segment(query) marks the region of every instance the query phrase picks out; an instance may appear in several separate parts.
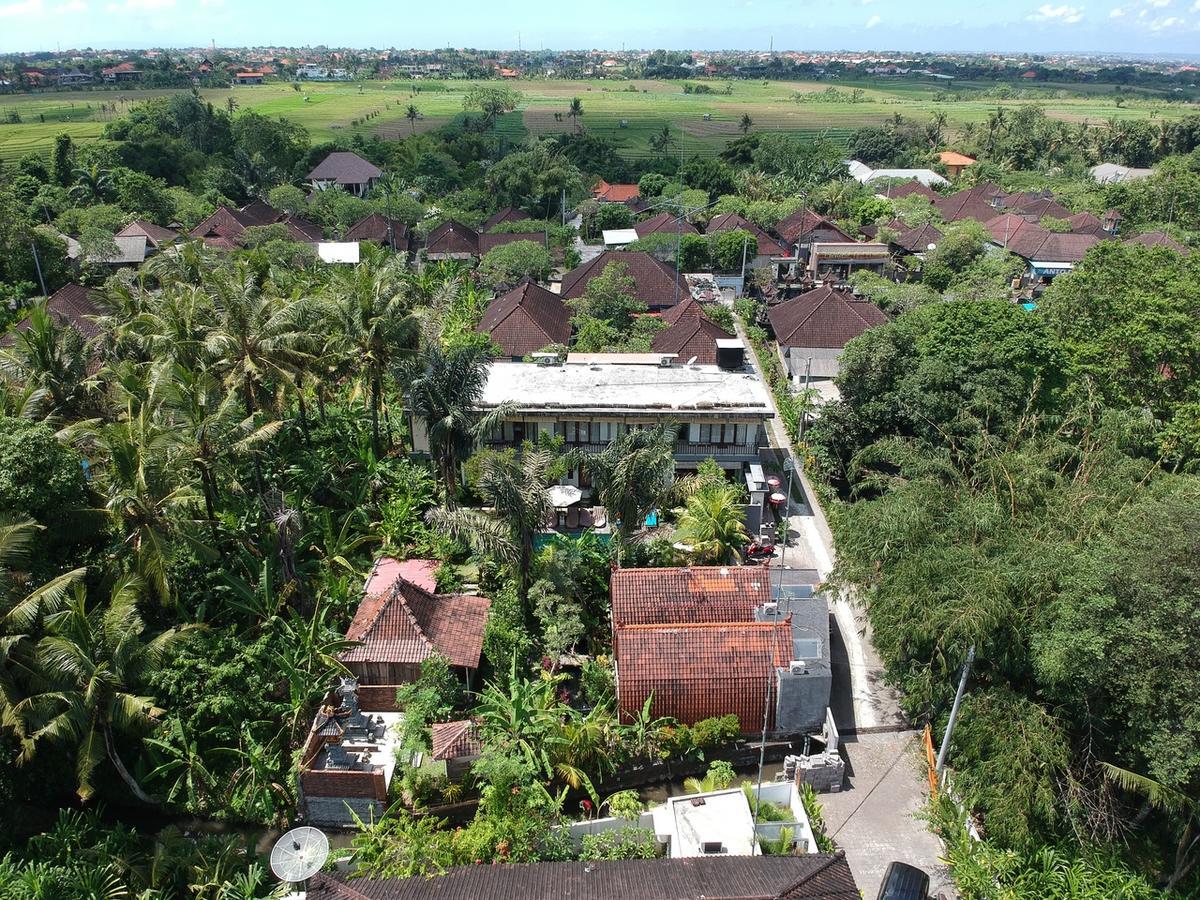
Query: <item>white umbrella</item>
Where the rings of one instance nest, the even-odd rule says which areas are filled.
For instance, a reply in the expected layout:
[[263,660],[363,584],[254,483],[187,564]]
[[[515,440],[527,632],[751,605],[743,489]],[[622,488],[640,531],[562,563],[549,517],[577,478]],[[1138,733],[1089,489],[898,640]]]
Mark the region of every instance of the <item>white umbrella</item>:
[[570,506],[578,502],[582,499],[582,492],[580,488],[570,485],[554,485],[549,488],[549,494],[552,505],[557,508],[566,507]]

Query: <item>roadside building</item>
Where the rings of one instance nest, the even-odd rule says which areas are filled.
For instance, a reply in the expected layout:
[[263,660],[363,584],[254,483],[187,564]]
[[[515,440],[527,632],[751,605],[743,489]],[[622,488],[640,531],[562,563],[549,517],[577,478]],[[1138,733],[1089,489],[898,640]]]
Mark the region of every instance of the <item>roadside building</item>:
[[827,285],[805,293],[772,308],[768,315],[784,365],[794,386],[802,386],[807,379],[810,387],[820,387],[816,382],[830,382],[838,376],[840,356],[846,344],[869,329],[887,322],[887,316],[871,302]]

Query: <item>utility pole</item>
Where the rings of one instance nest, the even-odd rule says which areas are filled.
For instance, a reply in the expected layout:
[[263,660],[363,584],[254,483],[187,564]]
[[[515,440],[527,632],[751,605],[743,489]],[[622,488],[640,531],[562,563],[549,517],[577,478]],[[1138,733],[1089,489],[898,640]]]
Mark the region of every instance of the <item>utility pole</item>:
[[975,646],[971,644],[961,675],[955,698],[937,759],[936,764],[936,773],[940,782],[942,778],[953,732],[957,720],[966,686],[975,656]]
[[802,401],[801,414],[799,426],[799,442],[803,442],[805,433],[808,410],[809,395],[812,357],[807,358],[805,375],[804,392],[802,395]]
[[40,285],[44,296],[49,296],[44,279],[39,257],[37,250],[35,241],[31,240],[30,244]]

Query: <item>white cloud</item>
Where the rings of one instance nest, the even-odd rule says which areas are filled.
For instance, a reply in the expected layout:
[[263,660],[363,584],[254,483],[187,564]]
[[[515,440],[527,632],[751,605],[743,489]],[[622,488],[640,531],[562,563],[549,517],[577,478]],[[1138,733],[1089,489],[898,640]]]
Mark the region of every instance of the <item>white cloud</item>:
[[1155,32],[1177,27],[1182,26],[1185,22],[1181,18],[1172,16],[1172,17],[1159,18],[1150,22],[1149,26],[1150,30]]
[[21,2],[16,2],[3,5],[0,5],[0,18],[12,17],[30,15],[42,12],[43,4],[42,0],[21,0]]
[[1158,8],[1162,8],[1168,6],[1173,0],[1146,0],[1147,4],[1152,7]]
[[120,3],[109,3],[105,9],[109,12],[113,13],[120,12],[147,12],[175,6],[175,0],[124,0]]
[[1083,7],[1076,7],[1065,5],[1054,6],[1048,3],[1040,6],[1034,13],[1027,16],[1028,21],[1043,22],[1052,22],[1062,24],[1074,24],[1080,22],[1083,18]]
[[[1125,10],[1119,7],[1111,9],[1109,16],[1111,19],[1115,19],[1120,18],[1125,16]],[[1200,0],[1196,1],[1200,3]]]
[[877,15],[873,15],[866,21],[865,27],[869,29],[874,27],[882,22],[881,16]]
[[1194,12],[1200,12],[1200,0],[1196,0],[1196,2],[1192,4],[1191,11]]
[[68,0],[68,2],[63,3],[53,9],[54,14],[74,14],[86,12],[88,8],[87,3],[82,0]]

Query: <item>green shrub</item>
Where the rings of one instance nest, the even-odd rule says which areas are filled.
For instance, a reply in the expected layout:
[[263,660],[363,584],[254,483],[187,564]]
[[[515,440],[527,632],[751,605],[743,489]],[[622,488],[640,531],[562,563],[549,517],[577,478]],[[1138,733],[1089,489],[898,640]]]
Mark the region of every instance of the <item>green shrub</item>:
[[659,855],[654,834],[650,829],[630,828],[624,828],[615,830],[583,836],[580,860],[652,859]]
[[700,748],[710,748],[730,743],[736,740],[740,733],[740,724],[736,714],[704,719],[697,722],[692,726],[691,730],[695,745]]

